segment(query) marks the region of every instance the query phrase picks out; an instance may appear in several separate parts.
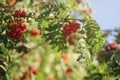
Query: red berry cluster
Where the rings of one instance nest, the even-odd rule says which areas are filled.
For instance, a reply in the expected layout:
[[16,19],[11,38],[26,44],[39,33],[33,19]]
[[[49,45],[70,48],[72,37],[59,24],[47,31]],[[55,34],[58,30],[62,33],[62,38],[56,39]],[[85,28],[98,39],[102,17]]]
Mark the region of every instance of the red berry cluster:
[[25,10],[21,10],[19,9],[18,11],[17,9],[13,15],[14,18],[16,19],[21,18],[25,18],[26,17],[26,13]]
[[71,40],[73,39],[69,37],[71,34],[75,33],[77,29],[81,28],[80,27],[80,24],[75,21],[73,21],[68,24],[66,24],[63,28],[62,33],[65,38],[67,38],[68,37],[68,41],[70,45],[74,44],[73,40]]
[[26,30],[27,28],[25,23],[19,22],[21,23],[13,23],[10,27],[10,32],[6,32],[7,36],[8,36],[15,40],[20,40],[21,39],[23,34]]
[[105,46],[105,50],[108,51],[113,51],[117,49],[117,43],[113,42],[115,43],[111,43]]
[[80,28],[80,24],[75,21],[74,21],[70,22],[70,23],[65,25],[63,28],[62,33],[64,36],[65,37],[69,36],[70,34],[75,33],[78,28]]
[[6,35],[16,41],[21,39],[24,32],[26,32],[27,27],[26,24],[21,21],[22,18],[25,18],[26,14],[27,13],[23,10],[19,10],[21,9],[17,10],[16,10],[14,14],[13,15],[13,16],[15,20],[15,22],[14,22],[10,25],[11,24],[8,25],[10,30],[9,32],[6,32]]

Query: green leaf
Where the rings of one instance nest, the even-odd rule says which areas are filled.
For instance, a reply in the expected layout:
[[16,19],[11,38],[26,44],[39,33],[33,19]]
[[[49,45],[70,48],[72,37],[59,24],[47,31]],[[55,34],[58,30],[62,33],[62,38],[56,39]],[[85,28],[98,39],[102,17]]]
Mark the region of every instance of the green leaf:
[[96,44],[97,43],[95,39],[94,38],[90,38],[88,41],[88,44],[91,45],[91,46]]
[[60,11],[58,15],[59,18],[63,18],[63,19],[68,15],[68,11],[66,10],[60,9]]
[[93,45],[92,52],[92,53],[96,53],[100,51],[101,47],[102,47],[101,44],[97,43],[94,47]]
[[103,35],[101,30],[100,29],[99,25],[92,19],[90,18],[92,17],[88,17],[84,19],[86,20],[82,23],[84,23],[83,29],[84,27],[87,32],[86,34],[87,36],[86,41],[89,46],[90,46],[89,51],[90,49],[92,53],[97,53],[101,48],[104,43],[105,40],[104,39],[102,36]]
[[5,44],[7,44],[8,40],[7,41],[7,36],[5,35],[2,36],[3,42]]
[[101,37],[102,35],[102,31],[100,30],[95,32],[95,37]]
[[59,51],[62,50],[66,48],[66,43],[67,43],[65,38],[64,37],[61,33],[61,28],[63,25],[63,23],[61,22],[56,22],[52,24],[51,22],[50,26],[47,27],[49,28],[45,28],[46,32],[43,36],[47,39],[45,40],[48,41],[51,46],[52,44],[52,48],[58,48]]
[[44,28],[48,28],[49,22],[45,20],[41,20],[39,23],[40,27]]
[[0,0],[0,3],[3,3],[4,0]]
[[54,44],[52,45],[52,49],[56,48],[57,46],[58,45]]

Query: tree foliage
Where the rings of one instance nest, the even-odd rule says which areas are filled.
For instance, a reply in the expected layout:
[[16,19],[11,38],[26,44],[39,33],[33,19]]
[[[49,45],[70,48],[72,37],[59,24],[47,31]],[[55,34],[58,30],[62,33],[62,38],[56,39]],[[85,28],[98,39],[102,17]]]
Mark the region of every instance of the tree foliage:
[[[99,26],[96,22],[90,15],[91,7],[89,7],[87,3],[83,1],[79,0],[45,0],[47,1],[41,0],[0,0],[0,79],[5,80],[32,80],[36,79],[51,80],[57,79],[58,80],[78,80],[83,79],[88,80],[86,79],[96,80],[100,79],[101,80],[105,80],[109,79],[109,75],[119,76],[119,63],[118,54],[113,55],[113,54],[110,55],[107,60],[103,57],[102,61],[100,61],[102,54],[98,55],[98,53],[106,53],[106,50],[113,53],[118,53],[114,44],[107,45],[107,48],[103,49],[105,42],[105,41],[103,33]],[[88,7],[89,11],[84,10],[84,6],[80,6],[83,4]],[[93,61],[97,60],[99,65],[95,65]],[[79,13],[80,18],[76,17],[76,13]],[[119,41],[119,33],[116,41],[120,42]],[[82,75],[80,75],[79,71],[85,73]],[[107,73],[104,73],[108,70],[106,69],[111,70]],[[97,56],[100,59],[96,59]],[[82,67],[85,66],[85,68]],[[74,54],[77,53],[79,54]]]

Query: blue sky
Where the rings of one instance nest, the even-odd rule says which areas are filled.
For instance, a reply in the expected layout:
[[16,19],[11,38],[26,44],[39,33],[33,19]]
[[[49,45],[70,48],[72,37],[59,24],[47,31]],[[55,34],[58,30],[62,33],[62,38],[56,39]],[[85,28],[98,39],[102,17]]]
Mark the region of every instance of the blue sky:
[[120,0],[90,0],[91,4],[93,8],[93,10],[92,17],[96,20],[99,25],[100,25],[101,29],[115,29],[116,27],[120,27]]

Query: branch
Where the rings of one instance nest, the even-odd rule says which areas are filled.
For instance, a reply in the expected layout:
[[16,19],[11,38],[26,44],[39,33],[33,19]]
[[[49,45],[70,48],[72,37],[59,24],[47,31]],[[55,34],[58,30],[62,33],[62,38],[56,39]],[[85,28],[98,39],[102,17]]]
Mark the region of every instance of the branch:
[[[46,18],[43,20],[73,20],[82,21],[80,22],[86,21],[84,19],[80,19],[72,18]],[[25,16],[28,18],[34,18],[35,20],[39,19],[34,16],[30,17],[32,16]]]
[[75,20],[80,21],[84,21],[84,19],[80,19],[68,18],[62,19],[64,18],[47,18],[44,20]]

